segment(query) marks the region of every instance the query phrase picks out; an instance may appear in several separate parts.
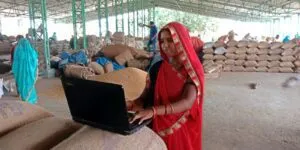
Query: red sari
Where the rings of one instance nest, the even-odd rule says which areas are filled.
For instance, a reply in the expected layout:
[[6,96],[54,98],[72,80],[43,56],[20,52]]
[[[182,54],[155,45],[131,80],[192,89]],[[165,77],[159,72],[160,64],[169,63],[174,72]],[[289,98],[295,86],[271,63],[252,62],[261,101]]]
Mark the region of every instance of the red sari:
[[[157,76],[154,94],[154,106],[165,105],[176,102],[181,98],[187,79],[190,79],[197,88],[197,97],[191,109],[181,113],[175,114],[156,116],[153,120],[153,130],[159,135],[160,135],[167,145],[169,150],[202,150],[202,110],[203,98],[204,76],[203,69],[194,49],[187,30],[184,26],[176,22],[172,22],[165,26],[170,32],[180,57],[181,62],[184,67],[181,71],[177,71],[168,63],[169,61],[165,53],[161,50],[161,56],[163,57],[163,61],[159,69],[158,76]],[[158,38],[160,38],[160,32]],[[162,49],[160,44],[160,49]]]

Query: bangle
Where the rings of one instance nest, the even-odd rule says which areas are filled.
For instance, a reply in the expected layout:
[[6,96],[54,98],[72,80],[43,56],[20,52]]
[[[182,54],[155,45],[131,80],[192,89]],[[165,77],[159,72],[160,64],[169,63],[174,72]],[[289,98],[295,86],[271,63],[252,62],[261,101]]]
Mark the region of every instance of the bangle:
[[174,105],[170,104],[169,105],[171,109],[171,114],[173,114],[174,110],[173,106]]
[[153,113],[153,118],[155,118],[157,114],[156,109],[153,105],[152,109]]

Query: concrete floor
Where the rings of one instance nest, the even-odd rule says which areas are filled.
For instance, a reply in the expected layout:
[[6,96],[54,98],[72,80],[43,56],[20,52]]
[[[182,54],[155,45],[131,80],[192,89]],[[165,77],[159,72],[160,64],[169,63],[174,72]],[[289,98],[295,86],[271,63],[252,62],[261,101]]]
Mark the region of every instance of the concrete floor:
[[[204,123],[203,146],[204,150],[300,150],[300,86],[288,89],[281,88],[281,83],[294,74],[254,73],[222,73],[221,78],[209,80],[206,81],[206,87],[204,107]],[[39,94],[39,100],[38,104],[59,116],[69,118],[70,116],[68,108],[59,79],[43,79],[38,81],[37,86]],[[248,87],[248,84],[253,82],[259,84],[257,89],[253,90]],[[16,99],[11,97],[4,97],[7,98]]]

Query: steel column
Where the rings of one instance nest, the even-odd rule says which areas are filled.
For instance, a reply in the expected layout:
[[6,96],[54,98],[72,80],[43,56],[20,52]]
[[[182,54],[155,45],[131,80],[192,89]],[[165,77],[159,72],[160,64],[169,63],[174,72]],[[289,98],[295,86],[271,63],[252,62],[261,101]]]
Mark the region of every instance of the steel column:
[[86,49],[87,47],[86,29],[86,24],[85,26],[86,21],[85,8],[85,0],[72,0],[72,17],[73,21],[74,39],[74,49],[78,49],[77,41],[78,35],[78,30],[82,30],[81,31],[83,39],[82,47],[78,47]]

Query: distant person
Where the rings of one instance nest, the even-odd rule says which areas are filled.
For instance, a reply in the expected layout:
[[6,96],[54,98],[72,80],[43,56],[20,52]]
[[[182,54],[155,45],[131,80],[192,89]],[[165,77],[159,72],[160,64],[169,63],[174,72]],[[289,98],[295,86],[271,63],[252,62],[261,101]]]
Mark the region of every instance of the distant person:
[[279,37],[278,33],[275,37],[275,42],[279,42],[280,35]]
[[4,42],[2,41],[4,41],[4,37],[0,31],[0,41]]
[[72,36],[69,43],[71,49],[74,49],[75,48],[74,41],[74,36]]
[[290,36],[288,35],[286,36],[285,37],[282,42],[284,43],[288,43],[290,40]]
[[154,52],[156,49],[157,37],[157,33],[158,31],[156,26],[154,22],[152,21],[151,20],[149,25],[141,24],[143,26],[149,27],[150,29],[150,35],[149,39],[150,38],[147,45],[147,49],[151,52]]
[[51,41],[57,41],[57,36],[55,31],[53,34],[49,39]]

